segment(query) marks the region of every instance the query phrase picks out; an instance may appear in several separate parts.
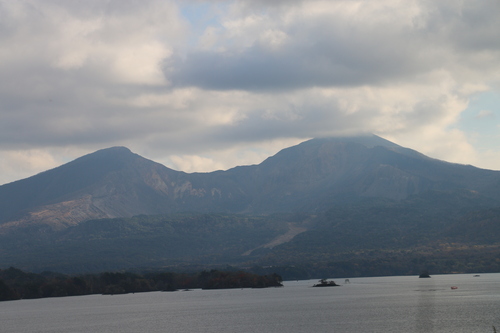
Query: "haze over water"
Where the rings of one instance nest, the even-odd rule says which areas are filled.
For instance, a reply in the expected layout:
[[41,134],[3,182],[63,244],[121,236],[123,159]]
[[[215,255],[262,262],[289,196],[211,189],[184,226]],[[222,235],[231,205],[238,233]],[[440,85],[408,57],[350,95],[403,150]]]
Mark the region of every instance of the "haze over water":
[[[482,274],[479,278],[469,274],[457,275],[437,275],[427,279],[420,279],[416,276],[394,277],[352,278],[348,284],[341,279],[335,281],[343,286],[328,288],[310,288],[316,281],[297,281],[285,282],[285,288],[180,291],[172,293],[160,292],[107,296],[99,295],[4,302],[0,303],[0,332],[148,332],[311,332],[455,332],[493,332],[493,325],[500,329],[500,274]],[[459,287],[453,291],[452,286]]]

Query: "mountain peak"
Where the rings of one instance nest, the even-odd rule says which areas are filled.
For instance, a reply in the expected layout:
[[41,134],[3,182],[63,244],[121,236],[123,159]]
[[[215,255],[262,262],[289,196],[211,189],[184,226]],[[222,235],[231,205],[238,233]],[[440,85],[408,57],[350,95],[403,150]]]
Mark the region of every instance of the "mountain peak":
[[[112,165],[115,167],[125,164],[124,163],[133,161],[137,159],[142,159],[139,155],[134,153],[129,149],[125,147],[121,146],[117,146],[108,148],[101,149],[96,151],[80,157],[69,163],[66,165],[80,165],[90,163],[104,163]],[[65,167],[65,164],[59,168]]]
[[95,152],[126,152],[131,153],[131,151],[129,148],[122,146],[114,146],[112,147],[101,149]]
[[402,147],[394,143],[376,135],[372,134],[367,134],[363,135],[353,136],[323,137],[319,137],[308,141],[324,143],[324,142],[345,143],[357,143],[362,145],[368,148],[372,148],[377,146],[381,146],[391,148],[400,148]]
[[[353,147],[358,146],[358,148],[365,147],[362,149],[369,149],[380,146],[384,147],[390,150],[403,150],[404,148],[398,145],[373,134],[366,134],[368,135],[333,137],[319,137],[303,142],[296,146],[286,148],[277,153],[277,154],[266,159],[261,165],[275,165],[281,168],[284,164],[288,166],[293,164],[297,166],[301,163],[309,164],[309,160],[319,158],[335,159],[331,152],[335,151],[338,153],[342,151],[350,151]],[[333,150],[333,146],[338,147]],[[351,146],[347,149],[345,146]]]
[[83,156],[81,157],[92,156],[103,156],[110,155],[116,157],[116,156],[120,156],[135,155],[129,148],[122,146],[116,146],[112,147],[101,149]]

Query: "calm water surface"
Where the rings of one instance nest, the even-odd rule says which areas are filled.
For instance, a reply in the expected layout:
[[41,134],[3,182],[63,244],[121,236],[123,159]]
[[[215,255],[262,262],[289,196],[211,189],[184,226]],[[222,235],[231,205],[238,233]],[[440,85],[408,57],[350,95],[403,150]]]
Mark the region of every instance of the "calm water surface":
[[[335,281],[343,286],[331,288],[310,288],[316,281],[285,282],[285,288],[181,291],[172,293],[160,292],[107,296],[100,295],[0,302],[0,332],[76,332],[232,332],[338,332],[342,333],[391,332],[451,332],[455,333],[492,332],[495,325],[500,333],[500,274],[483,274],[479,277],[468,275],[436,275],[429,279],[420,279],[414,276],[402,277],[350,278],[350,284],[344,284],[343,278]],[[459,288],[452,291],[451,286]]]

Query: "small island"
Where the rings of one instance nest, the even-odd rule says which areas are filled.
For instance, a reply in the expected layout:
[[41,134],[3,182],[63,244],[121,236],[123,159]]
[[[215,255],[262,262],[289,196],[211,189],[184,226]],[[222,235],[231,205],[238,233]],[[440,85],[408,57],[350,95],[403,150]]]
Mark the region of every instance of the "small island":
[[313,287],[331,287],[340,286],[333,281],[334,280],[328,281],[325,279],[321,279],[318,284],[314,284]]
[[430,278],[430,276],[428,272],[426,271],[422,272],[419,276],[419,278]]

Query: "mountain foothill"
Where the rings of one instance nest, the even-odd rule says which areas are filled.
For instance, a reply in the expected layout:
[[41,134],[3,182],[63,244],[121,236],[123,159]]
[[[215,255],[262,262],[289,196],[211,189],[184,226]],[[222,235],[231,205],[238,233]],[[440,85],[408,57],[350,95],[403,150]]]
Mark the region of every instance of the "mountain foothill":
[[259,274],[272,270],[286,278],[302,278],[418,274],[422,269],[434,273],[496,272],[500,271],[500,172],[437,160],[374,135],[353,137],[315,138],[282,150],[257,165],[239,166],[228,170],[203,173],[187,173],[173,170],[136,154],[123,146],[100,150],[31,177],[0,186],[0,268],[13,267],[35,272],[50,271],[69,273],[83,273],[109,270],[170,268],[176,270],[227,266],[250,267]]

